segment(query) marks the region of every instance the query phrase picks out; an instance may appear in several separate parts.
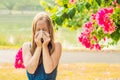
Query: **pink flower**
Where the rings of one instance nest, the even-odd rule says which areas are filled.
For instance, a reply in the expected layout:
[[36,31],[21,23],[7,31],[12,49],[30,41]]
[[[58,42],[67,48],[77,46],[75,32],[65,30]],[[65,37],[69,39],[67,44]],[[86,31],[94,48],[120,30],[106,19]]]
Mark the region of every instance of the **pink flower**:
[[91,44],[90,49],[92,50],[94,48],[94,44]]
[[90,48],[91,44],[89,39],[85,37],[84,38],[82,41],[82,43],[86,48]]
[[[78,39],[79,39],[79,43],[80,41],[84,47],[85,46],[87,48],[92,49],[101,50],[101,45],[98,43],[102,40],[101,37],[102,39],[105,35],[101,34],[102,35],[104,36],[102,37],[100,36],[99,39],[95,36],[99,36],[100,35],[99,32],[100,30],[101,32],[101,28],[103,30],[104,34],[108,34],[108,35],[113,33],[115,30],[114,22],[113,21],[110,16],[113,14],[113,8],[102,8],[104,9],[100,9],[96,14],[92,14],[90,19],[91,21],[85,23],[83,26],[84,31],[82,32]],[[106,40],[105,38],[104,42]]]
[[102,9],[104,10],[106,14],[112,14],[113,12],[113,8],[106,8]]
[[86,23],[85,23],[84,27],[83,27],[86,33],[88,33],[92,32],[94,27],[93,28],[93,23],[92,22],[88,22]]
[[103,24],[103,29],[105,34],[108,33],[110,34],[114,32],[115,31],[115,27],[112,20],[108,19],[105,19],[104,26]]
[[79,42],[82,42],[83,38],[83,36],[79,36],[78,38]]
[[76,0],[69,0],[69,3],[74,4],[76,3]]
[[92,22],[87,22],[86,24],[85,22],[84,28],[83,26],[84,30],[78,38],[80,40],[78,41],[82,43],[82,45],[83,45],[87,48],[93,49],[94,46],[92,45],[90,39],[90,35],[93,30],[94,29],[93,24]]
[[90,18],[91,21],[96,20],[96,14],[92,14]]
[[96,15],[96,18],[97,22],[99,25],[103,25],[104,21],[104,15],[105,15],[104,11],[100,11],[102,12],[98,12]]
[[98,40],[96,36],[93,36],[94,41],[97,42]]
[[100,10],[99,10],[96,15],[96,18],[99,25],[103,25],[105,21],[105,18],[108,17],[109,19],[109,15],[113,13],[113,8],[105,8]]
[[105,36],[103,40],[106,41],[106,37]]
[[101,46],[99,44],[95,44],[96,51],[97,50],[101,50]]
[[87,48],[90,48],[91,44],[89,39],[86,37],[88,36],[83,33],[81,33],[81,34],[78,38],[80,43],[81,41],[82,45],[83,45]]
[[114,32],[115,30],[115,28],[113,22],[110,18],[110,16],[113,12],[113,8],[105,8],[100,10],[99,10],[96,16],[96,18],[98,25],[102,27],[105,34],[110,33],[110,34]]
[[15,57],[15,65],[14,63],[15,68],[25,68],[25,67],[23,63],[22,50],[22,48],[20,48]]
[[114,5],[118,4],[117,3],[117,1],[115,0],[111,3]]

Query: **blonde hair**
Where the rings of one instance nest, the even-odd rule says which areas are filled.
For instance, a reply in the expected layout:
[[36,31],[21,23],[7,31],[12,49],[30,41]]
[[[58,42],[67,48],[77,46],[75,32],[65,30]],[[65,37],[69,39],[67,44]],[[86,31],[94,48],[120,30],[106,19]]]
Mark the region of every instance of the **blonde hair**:
[[35,50],[37,46],[34,40],[36,28],[36,25],[39,20],[46,20],[44,21],[48,24],[47,25],[49,32],[51,40],[50,41],[48,45],[48,47],[50,55],[52,54],[55,48],[54,39],[54,34],[53,25],[51,20],[47,13],[43,12],[41,12],[37,14],[34,18],[32,24],[32,40],[31,53],[33,55]]

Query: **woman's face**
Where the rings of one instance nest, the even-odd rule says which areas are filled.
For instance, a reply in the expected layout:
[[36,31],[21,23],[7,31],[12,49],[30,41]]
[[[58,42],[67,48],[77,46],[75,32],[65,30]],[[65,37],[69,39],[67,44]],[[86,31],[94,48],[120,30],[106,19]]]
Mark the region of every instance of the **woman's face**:
[[49,33],[48,27],[46,21],[44,20],[39,20],[36,25],[36,29],[35,33],[41,30],[46,32]]

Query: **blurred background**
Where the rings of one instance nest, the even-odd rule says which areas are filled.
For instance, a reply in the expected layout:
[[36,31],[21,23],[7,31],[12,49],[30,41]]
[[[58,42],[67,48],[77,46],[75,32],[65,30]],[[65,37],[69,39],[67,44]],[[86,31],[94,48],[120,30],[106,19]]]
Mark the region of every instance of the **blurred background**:
[[[54,29],[55,33],[55,41],[58,41],[62,43],[63,50],[61,58],[59,67],[58,68],[58,73],[57,80],[120,80],[120,42],[119,42],[115,45],[111,45],[108,47],[104,48],[100,51],[86,49],[78,40],[78,37],[82,31],[82,26],[85,21],[89,16],[89,13],[87,17],[87,13],[82,13],[81,16],[85,17],[83,21],[78,25],[81,27],[75,27],[68,25],[68,27],[64,27],[67,25],[57,25],[54,21],[55,25]],[[50,12],[50,9],[54,9],[50,6],[56,5],[59,6],[56,1],[59,3],[64,0],[16,0],[0,0],[0,80],[27,80],[26,73],[24,69],[16,69],[14,68],[14,64],[15,56],[18,50],[22,45],[23,43],[27,41],[31,41],[31,28],[33,17],[34,17],[36,13],[43,11],[47,11],[52,15],[52,12]],[[71,24],[71,25],[75,25],[75,21],[74,20]],[[82,1],[86,2],[88,1],[84,0]],[[47,7],[44,5],[46,3]],[[48,6],[50,8],[48,11]],[[57,23],[60,24],[62,23]]]

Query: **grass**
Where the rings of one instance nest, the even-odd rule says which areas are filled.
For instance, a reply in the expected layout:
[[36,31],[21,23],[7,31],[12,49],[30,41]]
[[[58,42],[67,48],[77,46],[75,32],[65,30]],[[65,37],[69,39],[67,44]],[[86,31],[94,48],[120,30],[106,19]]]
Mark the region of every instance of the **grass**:
[[34,15],[16,15],[18,14],[14,15],[2,15],[1,13],[0,18],[0,45],[4,45],[5,47],[5,45],[10,46],[19,46],[25,41],[29,40],[30,38],[30,37],[31,31],[30,33],[31,29],[31,24],[33,16]]
[[[97,63],[76,63],[72,64],[59,64],[58,69],[57,80],[120,80],[120,64],[113,64]],[[15,69],[12,64],[7,64],[8,63],[4,64],[0,64],[0,80],[27,80],[26,74],[25,70],[21,69]]]

